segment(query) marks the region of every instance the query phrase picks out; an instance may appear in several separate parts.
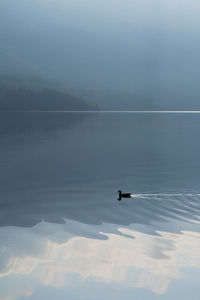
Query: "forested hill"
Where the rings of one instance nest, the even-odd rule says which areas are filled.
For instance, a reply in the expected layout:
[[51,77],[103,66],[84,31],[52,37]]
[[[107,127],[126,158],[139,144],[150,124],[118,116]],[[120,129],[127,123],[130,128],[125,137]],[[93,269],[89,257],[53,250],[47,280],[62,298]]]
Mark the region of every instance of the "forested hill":
[[98,108],[94,105],[90,104],[83,100],[79,98],[64,92],[59,91],[55,89],[47,88],[41,88],[39,89],[32,87],[5,85],[7,84],[0,83],[0,110],[61,110],[95,110]]

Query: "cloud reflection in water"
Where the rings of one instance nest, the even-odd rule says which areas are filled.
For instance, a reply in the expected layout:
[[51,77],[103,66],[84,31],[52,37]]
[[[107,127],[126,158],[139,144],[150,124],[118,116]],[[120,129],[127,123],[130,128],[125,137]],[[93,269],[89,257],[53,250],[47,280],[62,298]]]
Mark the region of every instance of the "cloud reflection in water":
[[[0,264],[1,268],[0,278],[12,286],[17,277],[20,278],[19,290],[23,285],[23,280],[29,282],[29,287],[28,291],[37,290],[39,286],[47,286],[59,288],[70,288],[69,278],[72,274],[76,274],[84,280],[91,278],[96,281],[107,283],[115,282],[125,287],[149,289],[155,293],[159,294],[163,294],[167,291],[169,283],[174,279],[181,278],[183,269],[193,267],[200,268],[200,256],[199,252],[200,242],[200,233],[189,231],[182,231],[180,234],[161,231],[157,232],[158,236],[146,234],[132,229],[131,226],[117,228],[123,235],[110,233],[116,225],[105,223],[99,226],[84,225],[86,230],[91,231],[97,230],[107,236],[109,239],[93,239],[82,236],[76,236],[66,231],[68,226],[82,227],[83,224],[73,221],[66,220],[66,224],[62,225],[43,222],[30,229],[8,227],[0,230],[0,236],[2,241],[0,250],[1,256]],[[11,297],[10,299],[17,299],[17,297]],[[25,288],[23,293],[28,293]]]

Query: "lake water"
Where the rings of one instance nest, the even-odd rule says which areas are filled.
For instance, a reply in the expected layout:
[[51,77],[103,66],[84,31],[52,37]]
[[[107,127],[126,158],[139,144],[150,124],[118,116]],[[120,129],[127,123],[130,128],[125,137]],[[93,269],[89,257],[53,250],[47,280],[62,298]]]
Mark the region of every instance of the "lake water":
[[[35,112],[0,112],[0,119],[0,299],[5,300],[21,299],[98,300],[102,299],[121,300],[148,300],[157,299],[178,300],[199,300],[200,290],[200,141],[200,114],[156,113],[83,113]],[[118,189],[135,194],[134,198],[117,201],[117,193]]]

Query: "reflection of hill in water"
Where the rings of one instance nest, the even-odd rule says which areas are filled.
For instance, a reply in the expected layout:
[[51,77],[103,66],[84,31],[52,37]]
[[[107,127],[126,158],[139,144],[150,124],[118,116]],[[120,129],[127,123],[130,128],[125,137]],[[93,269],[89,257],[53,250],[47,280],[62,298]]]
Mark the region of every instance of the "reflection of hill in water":
[[78,123],[80,123],[87,119],[90,116],[85,114],[79,113],[66,113],[44,112],[40,112],[36,113],[32,112],[0,112],[0,136],[1,142],[6,141],[6,139],[12,140],[16,143],[25,139],[32,139],[35,137],[37,140],[41,135],[41,139],[45,137],[50,137],[55,135],[59,132],[70,128]]

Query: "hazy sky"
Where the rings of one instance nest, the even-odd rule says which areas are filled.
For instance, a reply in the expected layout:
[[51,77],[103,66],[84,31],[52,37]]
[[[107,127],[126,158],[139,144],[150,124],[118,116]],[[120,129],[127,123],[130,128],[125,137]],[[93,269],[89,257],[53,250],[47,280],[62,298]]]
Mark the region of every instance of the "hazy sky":
[[2,73],[22,72],[59,80],[71,87],[91,89],[99,89],[126,90],[146,95],[173,93],[191,94],[192,90],[197,98],[198,92],[200,38],[199,32],[200,24],[200,1],[194,0],[81,0],[0,0],[0,60]]

